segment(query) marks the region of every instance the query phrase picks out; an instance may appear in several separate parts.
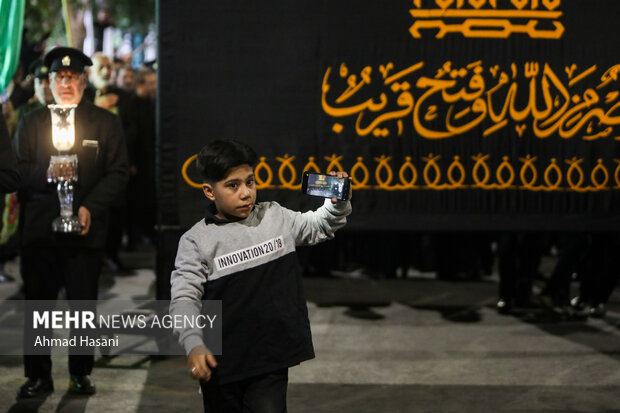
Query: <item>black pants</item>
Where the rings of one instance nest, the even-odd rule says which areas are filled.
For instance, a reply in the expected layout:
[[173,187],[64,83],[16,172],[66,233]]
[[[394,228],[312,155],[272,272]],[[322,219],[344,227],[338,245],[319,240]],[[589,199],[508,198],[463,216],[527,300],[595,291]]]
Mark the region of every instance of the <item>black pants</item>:
[[587,254],[587,267],[583,275],[580,286],[580,298],[588,302],[592,305],[597,305],[603,303],[607,303],[620,278],[620,259],[617,254],[620,248],[620,236],[614,232],[609,233],[595,233],[591,234],[591,244]]
[[210,381],[200,383],[203,396],[204,408],[205,413],[287,413],[286,398],[288,379],[288,369],[284,369],[228,384],[219,384],[219,379],[215,369]]
[[113,260],[118,262],[120,249],[122,244],[122,240],[127,221],[127,213],[125,207],[114,207],[109,209],[109,218],[105,249],[106,258]]
[[507,300],[515,299],[517,305],[525,304],[529,299],[532,289],[532,285],[535,278],[542,254],[544,242],[543,234],[537,233],[507,232],[500,234],[498,245],[499,267],[499,294],[500,298]]
[[[22,248],[21,257],[21,270],[24,283],[24,300],[56,300],[60,287],[65,287],[68,300],[97,300],[98,282],[101,267],[102,253],[100,249],[70,248],[65,249],[46,246],[31,246]],[[24,362],[25,376],[31,378],[50,378],[52,369],[51,357],[47,355],[24,355]],[[94,361],[94,355],[69,355],[69,372],[73,375],[86,375],[91,373]]]

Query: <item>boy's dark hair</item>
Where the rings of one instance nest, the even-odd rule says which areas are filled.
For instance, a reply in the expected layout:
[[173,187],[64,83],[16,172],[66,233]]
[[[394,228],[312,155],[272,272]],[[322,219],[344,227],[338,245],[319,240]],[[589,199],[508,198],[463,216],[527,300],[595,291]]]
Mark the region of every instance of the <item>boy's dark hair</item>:
[[199,172],[205,182],[210,183],[214,183],[224,179],[232,168],[245,164],[247,164],[254,168],[259,160],[256,153],[250,146],[235,140],[216,140],[209,143],[203,147],[198,155],[196,163]]

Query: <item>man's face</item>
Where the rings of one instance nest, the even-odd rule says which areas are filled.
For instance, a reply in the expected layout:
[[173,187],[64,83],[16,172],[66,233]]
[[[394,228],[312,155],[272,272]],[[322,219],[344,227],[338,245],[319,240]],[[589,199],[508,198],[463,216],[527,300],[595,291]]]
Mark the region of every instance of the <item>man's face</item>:
[[121,68],[118,73],[117,82],[117,86],[122,88],[127,91],[133,91],[135,84],[135,76],[134,71],[129,69]]
[[86,84],[86,77],[84,73],[80,73],[69,70],[61,70],[50,74],[50,87],[55,101],[59,104],[79,104],[82,98]]
[[50,104],[54,102],[54,97],[50,88],[50,84],[48,78],[40,78],[36,77],[34,80],[34,85],[35,95],[40,104],[45,105]]
[[226,177],[218,182],[214,185],[208,184],[203,184],[203,191],[207,197],[215,203],[218,212],[216,216],[221,219],[232,220],[243,219],[249,216],[256,201],[256,194],[255,177],[253,169],[250,165],[244,164],[231,169]]
[[146,97],[150,98],[155,99],[157,94],[157,75],[154,73],[150,73],[145,75],[143,85],[142,83],[140,94],[142,97]]
[[96,89],[104,89],[110,82],[111,77],[112,73],[112,64],[109,58],[105,56],[99,56],[93,59],[93,64],[90,69],[89,76],[90,82],[94,85]]

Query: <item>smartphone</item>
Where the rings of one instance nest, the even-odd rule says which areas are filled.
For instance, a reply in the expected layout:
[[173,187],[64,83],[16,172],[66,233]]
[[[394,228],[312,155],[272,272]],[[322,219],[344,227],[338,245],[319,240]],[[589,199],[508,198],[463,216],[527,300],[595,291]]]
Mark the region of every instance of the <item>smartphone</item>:
[[350,179],[346,178],[340,179],[335,176],[322,174],[312,173],[308,171],[305,171],[302,177],[301,190],[303,194],[320,197],[329,198],[335,198],[339,200],[348,200],[350,189]]

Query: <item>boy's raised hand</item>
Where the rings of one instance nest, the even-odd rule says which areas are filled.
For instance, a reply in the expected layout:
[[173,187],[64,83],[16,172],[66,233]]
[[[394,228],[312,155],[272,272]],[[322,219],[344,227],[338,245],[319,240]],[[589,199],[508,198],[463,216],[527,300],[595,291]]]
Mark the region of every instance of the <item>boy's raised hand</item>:
[[191,377],[197,380],[209,381],[211,377],[211,368],[215,368],[217,365],[215,358],[209,349],[204,346],[196,346],[189,352],[187,364]]
[[[341,171],[337,172],[335,171],[331,171],[329,175],[336,176],[340,179],[347,178],[349,177],[347,172]],[[349,193],[348,200],[351,200],[352,196],[352,188],[350,184],[349,187]],[[340,201],[336,198],[331,198],[331,202],[334,204]]]

